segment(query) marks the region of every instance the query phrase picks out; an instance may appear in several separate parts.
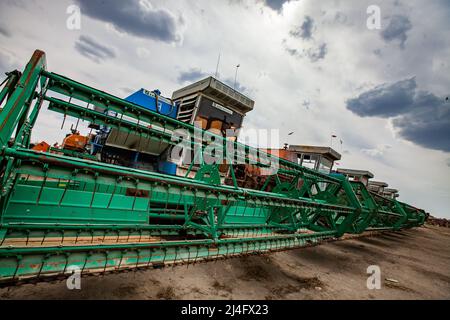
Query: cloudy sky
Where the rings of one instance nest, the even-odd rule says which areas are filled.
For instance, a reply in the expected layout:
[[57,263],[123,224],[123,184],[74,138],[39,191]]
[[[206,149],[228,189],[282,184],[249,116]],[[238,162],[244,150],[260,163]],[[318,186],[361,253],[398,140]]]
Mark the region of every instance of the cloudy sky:
[[[35,49],[39,48],[47,53],[48,69],[122,97],[142,87],[149,89],[159,88],[166,97],[176,89],[215,72],[218,55],[221,54],[219,73],[220,80],[234,83],[235,65],[240,64],[237,87],[255,100],[255,108],[244,120],[246,130],[257,128],[280,129],[280,143],[329,145],[331,134],[338,135],[332,146],[344,156],[338,166],[369,170],[380,180],[387,181],[391,187],[400,189],[400,200],[416,205],[437,216],[450,217],[450,101],[445,100],[450,94],[450,4],[448,0],[412,1],[408,0],[388,1],[319,1],[242,0],[216,1],[30,0],[0,0],[0,73],[23,67]],[[59,139],[50,131],[60,125],[60,116],[47,113],[38,125],[33,139]],[[68,8],[76,4],[81,10],[81,27],[78,31],[67,28]],[[371,4],[380,8],[380,29],[368,28],[367,22],[373,15],[366,10]]]

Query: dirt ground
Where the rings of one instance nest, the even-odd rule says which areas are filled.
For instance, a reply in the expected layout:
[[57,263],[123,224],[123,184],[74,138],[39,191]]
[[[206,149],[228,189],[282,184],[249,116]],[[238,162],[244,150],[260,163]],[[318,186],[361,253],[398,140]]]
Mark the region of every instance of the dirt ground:
[[[28,284],[16,287],[0,289],[0,299],[247,299],[450,299],[450,229],[433,226],[427,226],[421,228],[369,237],[334,242],[318,246],[260,256],[237,258],[201,264],[165,268],[103,276],[82,278],[80,290],[68,290],[65,281],[54,283]],[[368,290],[366,284],[368,275],[367,268],[370,264],[380,266],[382,284],[381,289]]]

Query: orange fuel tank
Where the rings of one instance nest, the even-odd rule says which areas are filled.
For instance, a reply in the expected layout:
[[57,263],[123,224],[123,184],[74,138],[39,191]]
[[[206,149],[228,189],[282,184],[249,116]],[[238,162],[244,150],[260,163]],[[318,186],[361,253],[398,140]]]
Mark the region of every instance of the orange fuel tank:
[[63,141],[63,145],[62,146],[64,149],[76,151],[84,151],[89,139],[87,136],[81,136],[78,131],[67,136],[66,137]]
[[50,145],[44,141],[41,142],[35,145],[32,149],[32,150],[37,151],[44,152],[48,152],[50,147]]

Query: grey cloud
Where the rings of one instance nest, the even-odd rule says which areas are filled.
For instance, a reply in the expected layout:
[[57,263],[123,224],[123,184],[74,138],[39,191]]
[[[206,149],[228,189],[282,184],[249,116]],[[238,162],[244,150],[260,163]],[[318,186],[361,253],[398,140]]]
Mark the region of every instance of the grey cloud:
[[0,26],[0,35],[2,35],[6,37],[11,37],[11,33],[5,26],[1,25]]
[[415,78],[410,79],[402,80],[390,85],[384,84],[362,94],[355,98],[347,100],[347,109],[360,116],[376,116],[386,118],[392,118],[393,127],[397,130],[398,134],[404,139],[426,148],[450,152],[450,104],[443,99],[429,92],[417,90]]
[[319,60],[324,59],[328,51],[326,43],[322,43],[317,49],[308,49],[306,54],[312,62],[316,62]]
[[381,32],[381,36],[385,41],[389,42],[397,40],[400,42],[400,47],[403,49],[408,36],[407,37],[407,32],[412,29],[412,25],[408,17],[400,15],[395,15],[390,18],[389,23],[385,29]]
[[449,168],[450,166],[450,158],[448,159],[447,159],[446,163]]
[[347,102],[347,108],[354,113],[362,117],[369,116],[390,117],[395,116],[400,114],[412,106],[414,93],[416,88],[416,83],[414,78],[404,80],[391,84],[383,84],[361,94],[357,98],[349,99]]
[[328,52],[327,44],[323,43],[316,48],[303,49],[302,51],[297,50],[299,49],[292,48],[285,46],[285,51],[290,55],[294,57],[301,58],[306,57],[313,63],[325,58],[325,57]]
[[347,15],[342,12],[338,12],[340,11],[336,12],[334,19],[335,22],[343,24],[347,23],[348,19]]
[[0,2],[0,8],[4,6],[6,7],[10,6],[11,7],[17,7],[23,9],[25,9],[26,8],[29,1],[25,0],[3,0],[1,1]]
[[286,47],[285,50],[292,56],[300,56],[300,54],[298,50],[293,48]]
[[104,60],[117,57],[113,49],[109,47],[103,45],[99,43],[94,39],[90,37],[81,35],[75,44],[75,48],[79,53],[88,58],[98,63]]
[[450,152],[450,104],[430,93],[420,92],[415,98],[413,109],[409,112],[398,118],[393,119],[393,126],[399,130],[399,134],[405,139],[427,148]]
[[311,105],[311,102],[308,100],[303,100],[302,104],[302,108],[303,107],[307,110],[309,110]]
[[284,3],[290,1],[288,0],[265,0],[266,5],[272,9],[276,11],[280,11],[281,10]]
[[5,73],[8,72],[12,71],[15,69],[21,69],[21,65],[20,67],[13,59],[3,52],[0,51],[0,82],[3,81],[5,77]]
[[120,0],[76,0],[80,4],[81,12],[94,19],[110,23],[119,31],[141,37],[168,42],[176,42],[180,40],[177,26],[183,22],[181,17],[178,21],[173,14],[165,9],[147,8],[138,0],[130,0],[126,1]]
[[126,95],[129,95],[136,91],[137,90],[127,87],[123,87],[119,89]]
[[242,93],[246,93],[248,88],[240,84],[237,80],[235,85],[234,78],[227,78],[225,79],[221,79],[221,81],[222,81],[232,88],[233,88],[237,91]]
[[5,76],[5,72],[10,71],[9,68],[9,62],[8,64],[6,60],[7,60],[5,55],[1,52],[0,53],[0,81],[4,81],[3,80]]
[[303,39],[308,40],[312,38],[312,33],[314,22],[312,18],[308,16],[306,16],[304,21],[301,26],[297,27],[296,30],[292,30],[291,29],[290,34],[295,37],[299,37]]
[[372,157],[382,159],[385,154],[388,150],[392,148],[390,145],[389,145],[383,144],[385,145],[379,145],[373,148],[364,148],[359,151],[363,153],[364,153]]
[[208,76],[208,74],[197,68],[192,68],[188,70],[180,72],[180,73],[177,79],[178,83],[193,82],[197,81]]

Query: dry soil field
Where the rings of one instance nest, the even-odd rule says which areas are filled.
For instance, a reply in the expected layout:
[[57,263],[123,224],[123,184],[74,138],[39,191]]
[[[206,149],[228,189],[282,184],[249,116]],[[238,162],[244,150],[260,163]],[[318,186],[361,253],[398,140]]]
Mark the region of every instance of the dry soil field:
[[[54,283],[30,284],[9,288],[0,289],[0,299],[450,299],[450,229],[432,226],[426,226],[421,228],[369,237],[334,242],[318,246],[261,256],[254,256],[173,268],[157,269],[103,276],[82,278],[81,290],[68,290],[64,281]],[[382,288],[378,290],[369,290],[366,286],[368,265],[378,265],[381,269]],[[392,278],[398,282],[386,281]]]

